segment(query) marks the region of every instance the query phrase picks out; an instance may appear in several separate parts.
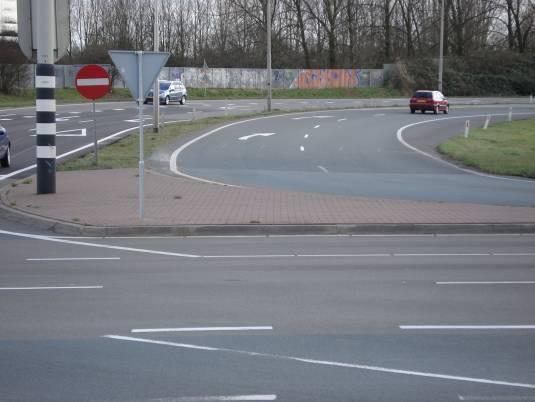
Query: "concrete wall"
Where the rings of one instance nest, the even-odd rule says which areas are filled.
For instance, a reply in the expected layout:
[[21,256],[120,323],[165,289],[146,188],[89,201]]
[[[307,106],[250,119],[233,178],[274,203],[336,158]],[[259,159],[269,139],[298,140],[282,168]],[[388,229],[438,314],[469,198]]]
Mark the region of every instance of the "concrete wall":
[[[384,81],[384,69],[273,69],[272,74],[272,89],[283,89],[332,88],[375,87],[383,86]],[[188,88],[227,88],[264,89],[266,80],[266,69],[215,68],[166,67],[161,70],[159,78],[166,80],[181,79]],[[75,77],[78,71],[83,65],[55,65],[56,83],[56,88],[75,88]],[[29,88],[34,87],[35,65],[27,65],[32,71],[32,80],[23,85]],[[125,83],[118,76],[113,86],[124,89]],[[101,65],[109,71],[112,65]]]

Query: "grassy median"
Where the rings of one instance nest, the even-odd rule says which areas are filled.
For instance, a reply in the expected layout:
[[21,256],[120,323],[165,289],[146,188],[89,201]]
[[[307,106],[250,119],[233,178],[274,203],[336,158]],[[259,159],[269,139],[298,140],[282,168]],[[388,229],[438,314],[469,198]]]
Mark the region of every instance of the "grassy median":
[[[94,152],[90,152],[80,157],[77,157],[58,164],[57,171],[64,171],[104,169],[125,168],[133,168],[138,166],[139,156],[139,130],[133,130],[131,134],[113,143],[100,148],[98,154],[99,162],[97,167],[94,163]],[[145,128],[144,137],[144,151],[147,159],[157,149],[174,142],[180,137],[184,135],[196,132],[201,132],[216,125],[228,122],[235,121],[248,117],[267,115],[267,113],[258,113],[249,115],[231,116],[211,117],[193,121],[170,124],[161,128],[159,133],[156,134],[152,132],[152,127]]]
[[468,138],[464,138],[464,134],[457,136],[439,145],[438,150],[443,154],[469,167],[473,167],[492,174],[527,177],[528,178],[535,178],[535,119],[499,123],[489,126],[487,130],[479,129],[472,129]]

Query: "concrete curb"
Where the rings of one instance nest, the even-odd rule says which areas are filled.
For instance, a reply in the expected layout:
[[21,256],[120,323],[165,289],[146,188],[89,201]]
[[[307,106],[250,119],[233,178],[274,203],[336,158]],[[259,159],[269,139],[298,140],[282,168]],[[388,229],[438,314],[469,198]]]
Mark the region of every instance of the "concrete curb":
[[39,229],[63,235],[105,237],[110,236],[137,236],[142,235],[185,236],[211,236],[256,235],[260,236],[279,235],[341,235],[406,234],[515,234],[535,233],[535,224],[531,223],[520,224],[514,223],[446,224],[409,224],[405,223],[397,224],[275,224],[268,225],[256,224],[241,225],[237,224],[213,225],[183,225],[161,226],[98,226],[84,225],[52,219],[41,215],[33,214],[8,206],[7,201],[8,186],[0,189],[0,216],[9,221],[31,226],[35,229]]

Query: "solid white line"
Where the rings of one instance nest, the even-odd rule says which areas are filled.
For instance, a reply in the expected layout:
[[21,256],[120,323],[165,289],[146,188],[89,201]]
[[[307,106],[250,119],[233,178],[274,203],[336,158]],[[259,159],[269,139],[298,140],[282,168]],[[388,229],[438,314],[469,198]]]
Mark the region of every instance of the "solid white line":
[[[420,154],[440,163],[461,171],[471,174],[483,177],[502,180],[518,181],[535,183],[533,180],[499,176],[491,175],[468,169],[463,168],[419,149],[407,143],[403,137],[403,131],[409,128],[423,124],[440,122],[445,120],[462,119],[481,117],[485,117],[489,114],[483,115],[475,115],[451,117],[422,121],[404,126],[398,129],[396,135],[399,142],[404,146]],[[533,115],[533,113],[515,113],[515,115]],[[494,114],[491,116],[506,116],[506,114]]]
[[466,401],[502,401],[506,402],[515,401],[535,401],[535,396],[519,396],[521,395],[513,396],[466,396],[458,395],[459,400]]
[[472,330],[481,330],[485,329],[498,330],[506,330],[529,329],[535,329],[535,325],[399,325],[399,328],[405,330],[419,330],[436,329],[455,330],[459,329]]
[[10,118],[0,118],[0,121],[11,121],[14,119]]
[[[241,395],[219,396],[200,396],[182,397],[168,398],[146,399],[136,399],[137,402],[204,402],[237,401],[248,401],[252,402],[257,401],[273,401],[277,399],[277,395],[273,394],[263,395],[262,393],[257,395]],[[124,400],[103,400],[99,399],[98,402],[131,402]]]
[[243,327],[194,327],[172,328],[165,328],[143,329],[132,329],[131,332],[134,333],[144,333],[167,332],[199,332],[222,331],[245,331],[268,330],[273,330],[273,326],[247,326]]
[[535,281],[463,281],[459,281],[457,282],[452,281],[448,282],[434,282],[438,285],[484,285],[505,284],[535,284]]
[[477,383],[524,388],[535,389],[535,384],[520,383],[480,378],[458,376],[418,371],[404,370],[375,366],[337,362],[302,358],[298,357],[246,351],[242,350],[225,348],[219,348],[190,344],[186,344],[153,340],[141,338],[128,337],[115,335],[105,335],[104,338],[127,341],[161,345],[197,350],[212,351],[232,353],[255,357],[263,357],[280,360],[293,361],[315,365],[363,370],[377,372],[393,374],[401,374],[413,376]]
[[0,234],[8,235],[25,238],[48,241],[66,244],[70,244],[77,245],[100,248],[119,250],[150,254],[172,256],[181,257],[196,258],[201,257],[198,255],[187,254],[179,253],[167,252],[155,250],[125,247],[91,243],[54,238],[47,236],[37,235],[25,233],[14,232],[2,230],[0,228]]
[[95,260],[120,260],[120,257],[90,257],[86,258],[29,258],[25,260],[27,261],[74,261]]
[[53,290],[74,289],[101,289],[104,287],[102,286],[51,286],[49,287],[4,287],[0,288],[0,290]]

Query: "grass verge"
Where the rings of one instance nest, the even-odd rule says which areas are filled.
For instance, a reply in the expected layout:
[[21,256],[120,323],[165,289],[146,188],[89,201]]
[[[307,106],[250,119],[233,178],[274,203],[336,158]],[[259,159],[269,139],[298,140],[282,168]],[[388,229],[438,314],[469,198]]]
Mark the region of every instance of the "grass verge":
[[[138,167],[139,155],[139,131],[133,131],[133,133],[113,143],[99,149],[99,164],[95,167],[94,160],[94,152],[90,152],[80,157],[71,159],[62,163],[57,166],[58,171],[88,170],[99,169],[130,168]],[[146,129],[144,137],[144,149],[145,155],[149,156],[157,149],[175,141],[180,137],[187,134],[208,129],[206,128],[227,122],[240,120],[249,117],[267,115],[267,112],[247,115],[213,117],[187,122],[175,123],[161,128],[158,134],[153,133]]]
[[[404,96],[398,91],[393,89],[378,87],[380,88],[336,88],[314,89],[279,89],[273,90],[273,98],[282,99],[312,99],[316,98],[327,99],[349,98],[359,99],[380,98],[397,97]],[[257,89],[226,89],[208,88],[205,96],[205,89],[191,88],[187,90],[189,100],[245,99],[260,99],[266,97],[266,91]],[[10,107],[31,106],[35,104],[35,90],[27,90],[19,95],[7,95],[0,93],[0,107]],[[58,104],[79,103],[91,102],[91,101],[79,95],[75,89],[56,89],[56,100]],[[113,93],[107,95],[103,98],[97,100],[97,102],[120,101],[134,101],[128,89],[115,88]]]
[[487,130],[479,129],[472,129],[468,138],[464,138],[464,134],[457,136],[439,145],[437,151],[469,167],[473,167],[492,174],[527,177],[528,178],[535,178],[535,119],[498,123],[490,126]]
[[[10,107],[31,106],[35,105],[35,90],[27,90],[18,95],[7,95],[0,93],[0,107]],[[91,102],[92,101],[83,97],[74,89],[56,89],[56,100],[58,104],[81,103]],[[113,93],[111,93],[100,99],[96,102],[121,101],[132,101],[133,99],[128,89],[115,88]]]

